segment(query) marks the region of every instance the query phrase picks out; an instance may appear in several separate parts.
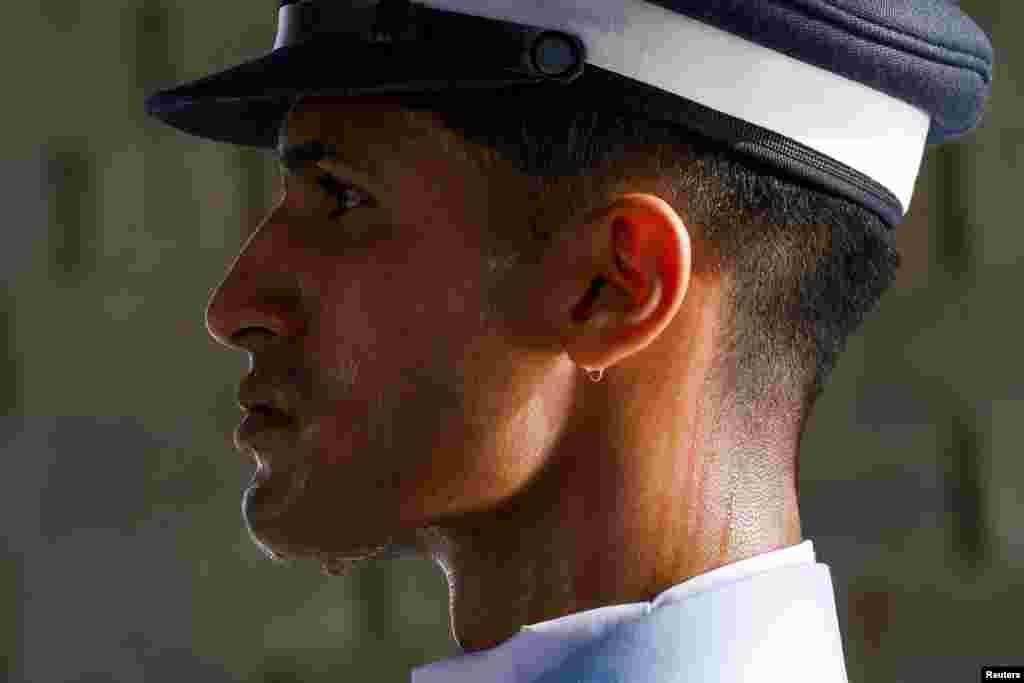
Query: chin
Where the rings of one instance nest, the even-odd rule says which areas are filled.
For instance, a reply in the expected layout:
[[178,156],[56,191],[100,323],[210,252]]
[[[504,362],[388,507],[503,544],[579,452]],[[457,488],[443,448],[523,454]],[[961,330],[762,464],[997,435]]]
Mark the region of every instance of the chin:
[[272,561],[286,565],[297,560],[313,560],[319,564],[323,573],[334,576],[346,574],[358,563],[374,559],[396,559],[418,555],[417,547],[397,542],[385,532],[379,535],[379,541],[374,541],[372,533],[360,539],[345,536],[354,530],[354,525],[337,522],[345,516],[339,513],[332,523],[323,523],[327,517],[323,514],[309,515],[302,512],[302,486],[292,487],[283,492],[266,485],[253,485],[245,491],[242,504],[242,514],[250,539]]
[[395,544],[380,544],[366,545],[344,549],[329,549],[298,543],[277,530],[258,531],[247,524],[250,537],[260,550],[273,562],[288,565],[297,560],[311,560],[318,564],[323,574],[338,577],[346,575],[361,563],[376,559],[397,559],[416,556],[418,551],[414,547]]

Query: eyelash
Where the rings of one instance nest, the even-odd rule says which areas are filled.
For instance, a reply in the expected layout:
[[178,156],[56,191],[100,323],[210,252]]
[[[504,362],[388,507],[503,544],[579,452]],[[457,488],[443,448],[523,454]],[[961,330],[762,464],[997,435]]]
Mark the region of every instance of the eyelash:
[[358,206],[343,206],[343,202],[352,195],[356,195],[360,199],[360,203],[364,203],[363,199],[364,195],[356,188],[352,185],[341,182],[328,173],[317,177],[317,184],[338,201],[339,207],[329,215],[329,220],[334,220],[340,217],[348,211]]

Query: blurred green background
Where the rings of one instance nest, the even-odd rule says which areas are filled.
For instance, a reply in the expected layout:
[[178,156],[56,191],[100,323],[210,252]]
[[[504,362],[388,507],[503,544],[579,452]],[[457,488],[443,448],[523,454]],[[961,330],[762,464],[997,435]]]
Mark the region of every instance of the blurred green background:
[[[144,117],[144,95],[268,51],[275,31],[275,3],[41,0],[5,5],[3,117],[10,136],[0,162],[5,188],[0,335],[3,561],[0,565],[0,640],[7,678],[13,681],[408,681],[410,668],[458,653],[449,631],[446,582],[434,565],[421,559],[369,563],[342,580],[320,576],[315,566],[277,567],[264,559],[243,531],[239,494],[252,471],[233,450],[230,436],[239,418],[234,396],[247,359],[217,346],[206,334],[203,315],[206,299],[271,201],[275,164],[264,153],[192,139]],[[971,681],[983,664],[1024,663],[1019,624],[1024,609],[1024,460],[1024,376],[1019,308],[1024,233],[1015,203],[1024,187],[1020,156],[1024,147],[1023,4],[1012,0],[965,0],[960,4],[993,37],[997,58],[994,94],[982,128],[960,142],[927,151],[910,215],[898,231],[905,264],[897,287],[883,298],[882,309],[850,343],[803,443],[801,505],[804,533],[833,572],[850,681]]]

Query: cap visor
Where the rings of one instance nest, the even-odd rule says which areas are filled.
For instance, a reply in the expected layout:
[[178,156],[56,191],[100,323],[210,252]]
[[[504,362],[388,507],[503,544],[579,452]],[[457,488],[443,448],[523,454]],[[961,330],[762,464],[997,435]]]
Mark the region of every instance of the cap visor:
[[177,129],[196,136],[233,144],[272,148],[276,145],[277,128],[293,97],[302,94],[325,93],[351,95],[473,86],[484,87],[531,80],[484,59],[468,58],[426,43],[409,43],[398,45],[372,43],[339,36],[330,36],[278,49],[264,56],[201,79],[153,94],[145,100],[146,112]]

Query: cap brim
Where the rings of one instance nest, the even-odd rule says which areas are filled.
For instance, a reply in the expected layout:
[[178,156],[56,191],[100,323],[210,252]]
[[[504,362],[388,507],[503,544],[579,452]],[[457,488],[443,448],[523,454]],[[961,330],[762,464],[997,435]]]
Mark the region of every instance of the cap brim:
[[146,113],[187,134],[232,144],[271,148],[277,144],[277,127],[296,95],[322,93],[350,95],[468,87],[491,87],[532,81],[469,55],[455,61],[451,52],[432,49],[425,43],[390,45],[337,37],[332,40],[314,40],[278,49],[264,56],[189,83],[155,93],[145,100]]

